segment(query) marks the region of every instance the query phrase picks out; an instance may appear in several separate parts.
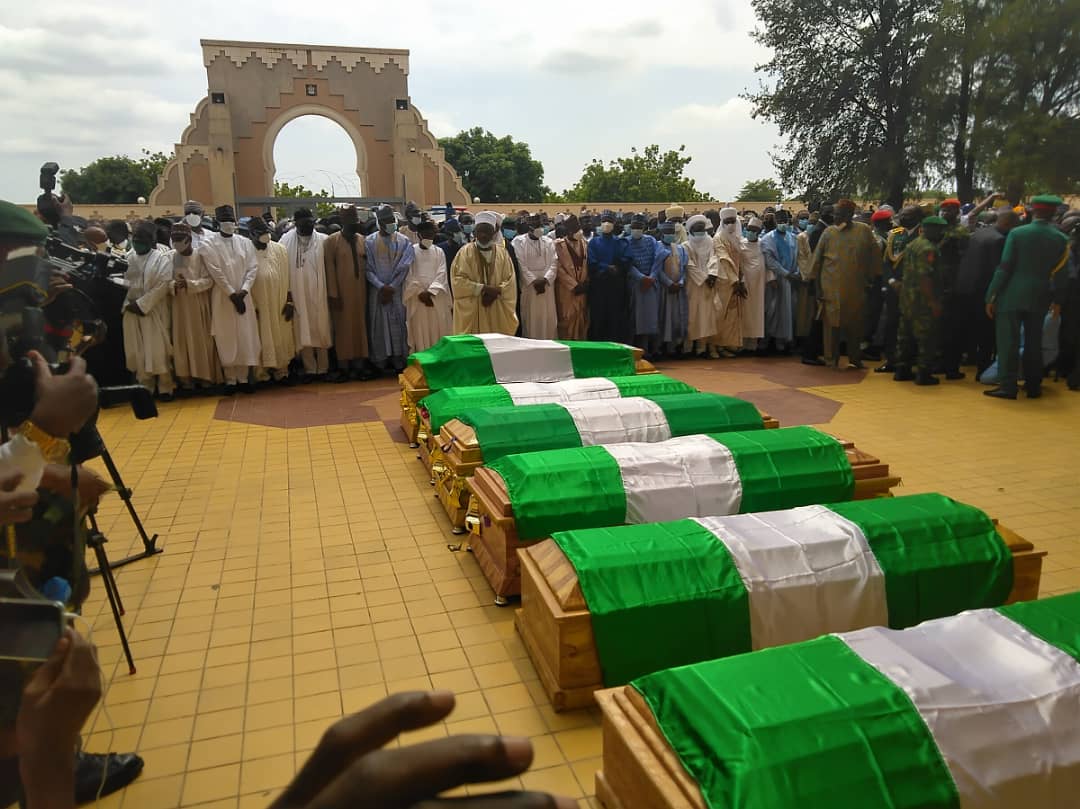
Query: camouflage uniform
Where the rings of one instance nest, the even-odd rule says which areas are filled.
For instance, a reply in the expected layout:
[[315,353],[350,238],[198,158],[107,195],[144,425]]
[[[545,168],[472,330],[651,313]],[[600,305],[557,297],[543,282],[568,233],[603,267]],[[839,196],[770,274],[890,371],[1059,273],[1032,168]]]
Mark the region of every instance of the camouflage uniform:
[[[933,316],[932,301],[940,307],[943,294],[943,283],[938,247],[920,235],[906,246],[903,258],[903,275],[900,296],[900,322],[898,340],[898,365],[909,369],[916,363],[922,371],[929,372],[936,361],[940,334],[941,318]],[[926,299],[922,287],[923,278],[930,278],[933,288],[934,301]]]
[[964,226],[956,225],[948,228],[939,248],[939,261],[943,290],[942,304],[943,308],[940,354],[944,372],[958,372],[965,339],[963,332],[965,323],[955,290],[958,271],[970,239],[970,231]]
[[903,227],[895,227],[888,235],[884,249],[882,282],[886,289],[884,304],[885,311],[884,320],[884,336],[883,340],[884,358],[887,363],[895,364],[897,360],[897,346],[899,323],[899,292],[889,284],[890,280],[902,281],[903,256],[907,244],[915,238],[917,227],[909,231]]

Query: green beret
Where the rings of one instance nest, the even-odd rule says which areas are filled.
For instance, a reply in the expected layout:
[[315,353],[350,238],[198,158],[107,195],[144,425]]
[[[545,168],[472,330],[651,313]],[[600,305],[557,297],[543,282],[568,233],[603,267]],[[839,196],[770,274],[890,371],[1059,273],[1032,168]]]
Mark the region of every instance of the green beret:
[[921,225],[932,225],[947,226],[948,222],[943,217],[934,215],[936,216],[929,216],[923,219]]
[[48,228],[30,212],[22,207],[6,201],[0,201],[0,238],[22,240],[36,242],[44,241],[49,233]]
[[1030,204],[1044,206],[1055,207],[1055,208],[1063,204],[1063,200],[1059,196],[1048,194],[1035,196],[1032,200]]

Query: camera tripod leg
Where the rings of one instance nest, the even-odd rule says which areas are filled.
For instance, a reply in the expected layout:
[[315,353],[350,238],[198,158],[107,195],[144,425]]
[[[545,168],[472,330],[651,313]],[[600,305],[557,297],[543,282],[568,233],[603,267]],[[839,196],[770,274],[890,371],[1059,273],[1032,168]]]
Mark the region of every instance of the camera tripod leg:
[[[115,569],[131,563],[163,552],[163,549],[156,546],[158,535],[148,536],[139,516],[132,502],[132,490],[125,485],[118,469],[102,440],[100,455],[120,498],[121,498],[140,536],[143,546],[142,552],[110,563],[110,569]],[[99,568],[89,572],[93,574],[102,572],[99,561]]]
[[93,549],[102,575],[102,581],[111,609],[124,654],[129,667],[129,674],[133,675],[137,672],[122,619],[124,612],[118,588],[112,573],[104,547],[106,539],[98,529],[94,514],[89,514],[90,525],[87,535],[86,543]]

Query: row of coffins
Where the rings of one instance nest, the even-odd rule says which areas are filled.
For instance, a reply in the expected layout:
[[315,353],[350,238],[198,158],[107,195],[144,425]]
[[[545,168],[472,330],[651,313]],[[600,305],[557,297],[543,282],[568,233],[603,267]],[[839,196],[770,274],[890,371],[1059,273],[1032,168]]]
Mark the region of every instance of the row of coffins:
[[[1072,806],[1080,781],[1075,724],[1077,690],[1061,674],[1080,645],[1080,604],[1062,611],[1037,598],[1043,553],[980,511],[938,494],[891,497],[898,481],[878,459],[811,427],[775,429],[750,405],[685,389],[660,375],[611,376],[548,383],[530,379],[443,390],[422,401],[416,420],[421,438],[439,437],[428,454],[441,499],[453,496],[469,530],[471,547],[500,604],[521,593],[515,623],[556,711],[599,702],[604,718],[604,767],[597,777],[597,797],[610,809],[657,807],[953,807]],[[1037,752],[1008,761],[1001,738],[1012,723]],[[651,378],[654,390],[633,388]]]

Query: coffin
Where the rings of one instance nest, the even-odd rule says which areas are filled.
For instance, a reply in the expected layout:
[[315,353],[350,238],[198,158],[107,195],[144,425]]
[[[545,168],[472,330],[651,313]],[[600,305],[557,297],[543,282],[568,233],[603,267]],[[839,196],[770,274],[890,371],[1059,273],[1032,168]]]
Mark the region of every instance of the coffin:
[[[633,677],[671,667],[870,625],[877,620],[896,629],[964,610],[1037,599],[1044,552],[972,508],[933,494],[861,501],[855,506],[866,513],[864,537],[884,573],[884,588],[868,586],[866,569],[859,567],[857,553],[838,554],[838,544],[813,507],[778,513],[734,517],[729,524],[749,517],[793,525],[795,542],[786,548],[802,554],[802,544],[819,540],[818,553],[829,575],[778,577],[754,615],[770,618],[766,631],[739,625],[752,614],[734,588],[723,589],[709,554],[687,549],[685,522],[568,532],[519,550],[521,569],[521,605],[515,623],[556,711],[591,705],[595,690],[624,684]],[[632,599],[615,606],[601,595],[598,609],[620,621],[633,619],[635,646],[618,648],[618,624],[606,623],[607,666],[603,665],[589,607],[575,567],[558,543],[587,548],[590,541],[598,543],[595,556],[585,561],[593,580],[603,574],[610,588],[635,556],[611,551],[618,541],[647,551],[654,560],[649,572],[652,581],[679,564],[691,571],[678,585],[691,605],[701,601],[692,573],[701,570],[715,582],[714,604],[734,617],[724,623],[740,628],[722,636],[689,630],[669,604],[633,606]],[[765,562],[783,566],[784,543],[765,533],[757,547],[772,554]],[[652,583],[650,596],[661,602],[672,596]],[[884,615],[876,613],[872,598],[887,594]],[[770,582],[756,581],[759,602]],[[862,601],[850,597],[860,581]],[[764,567],[752,563],[744,566],[760,573]],[[828,612],[817,606],[829,602]]]
[[1079,677],[1080,593],[936,619],[902,631],[875,627],[660,672],[595,695],[603,716],[603,755],[596,781],[597,800],[608,809],[724,809],[728,807],[798,807],[802,809],[894,806],[915,809],[968,806],[1012,808],[1067,809],[1075,805],[1080,776],[1080,735],[1074,730]]
[[[762,414],[751,403],[733,397],[696,392],[692,393],[594,400],[564,404],[558,403],[469,409],[443,425],[436,443],[437,451],[428,455],[433,484],[456,533],[463,533],[469,497],[465,482],[480,465],[513,453],[636,441],[657,442],[676,436],[749,430],[779,426],[776,420]],[[421,458],[426,455],[421,441]]]
[[[712,514],[783,509],[816,503],[887,496],[900,479],[890,476],[888,465],[846,443],[806,426],[750,432],[676,438],[659,444],[629,444],[511,455],[478,469],[466,482],[471,495],[466,519],[472,550],[495,593],[497,605],[506,603],[506,597],[521,593],[517,548],[549,536],[555,531],[659,521]],[[644,457],[642,463],[625,463],[624,477],[645,482],[646,495],[632,497],[609,488],[599,492],[589,481],[621,474],[617,467],[612,473],[612,452],[624,458]],[[711,463],[717,460],[706,440],[721,444],[720,454],[744,459],[745,467],[726,481]],[[661,482],[650,487],[649,476],[659,470],[668,472]]]
[[401,425],[410,444],[416,444],[418,431],[417,404],[431,393],[448,388],[524,382],[547,383],[577,378],[631,375],[637,373],[656,373],[653,365],[643,359],[643,350],[617,343],[535,340],[494,334],[446,336],[430,349],[410,355],[408,368],[398,377],[401,393]]

